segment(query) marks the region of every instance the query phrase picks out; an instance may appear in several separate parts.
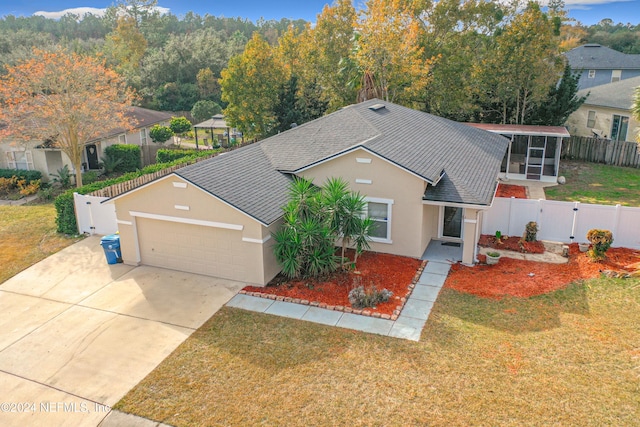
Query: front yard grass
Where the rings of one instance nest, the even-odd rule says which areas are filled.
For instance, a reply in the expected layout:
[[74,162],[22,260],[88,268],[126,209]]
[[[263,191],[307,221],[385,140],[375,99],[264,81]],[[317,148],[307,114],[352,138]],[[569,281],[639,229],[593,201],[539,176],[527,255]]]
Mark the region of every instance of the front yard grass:
[[421,425],[440,426],[495,425],[636,425],[640,417],[640,308],[640,280],[596,279],[537,297],[489,300],[443,288],[419,343],[224,307],[117,404],[115,408],[176,426],[225,425]]
[[545,188],[546,197],[551,200],[568,201],[576,201],[584,203],[611,205],[620,204],[624,206],[640,206],[640,169],[613,166],[600,164],[561,160],[560,165],[560,175],[566,176],[566,184]]
[[55,222],[56,212],[52,203],[43,205],[25,206],[0,206],[0,284],[19,272],[71,244],[75,243],[78,239],[69,238],[56,233],[56,226]]

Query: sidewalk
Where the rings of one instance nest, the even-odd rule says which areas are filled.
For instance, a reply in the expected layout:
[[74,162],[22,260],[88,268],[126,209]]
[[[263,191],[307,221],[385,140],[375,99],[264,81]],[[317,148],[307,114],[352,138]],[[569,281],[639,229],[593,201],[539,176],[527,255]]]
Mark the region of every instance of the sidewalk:
[[429,261],[396,321],[341,312],[305,305],[240,294],[233,297],[226,305],[251,311],[275,315],[322,324],[415,341],[419,341],[422,330],[428,318],[434,303],[442,287],[449,272],[450,264],[445,262]]

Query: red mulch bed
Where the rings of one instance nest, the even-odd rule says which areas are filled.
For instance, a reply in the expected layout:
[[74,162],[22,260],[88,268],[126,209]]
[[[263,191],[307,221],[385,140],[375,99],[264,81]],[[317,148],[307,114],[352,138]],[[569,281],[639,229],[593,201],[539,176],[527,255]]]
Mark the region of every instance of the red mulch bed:
[[529,261],[525,261],[502,257],[497,265],[492,266],[480,264],[473,267],[466,267],[459,264],[453,265],[445,283],[446,287],[485,298],[500,299],[508,296],[517,297],[529,297],[546,293],[561,289],[575,281],[600,277],[601,271],[610,270],[629,270],[628,266],[639,261],[640,251],[623,248],[612,248],[608,250],[606,260],[599,262],[593,262],[586,253],[580,252],[577,244],[571,244],[569,262],[565,264],[554,264]]
[[498,188],[496,193],[496,197],[501,197],[508,198],[512,197],[516,198],[527,199],[526,188],[523,186],[507,184],[502,184],[498,184]]
[[[387,254],[371,252],[365,252],[358,258],[357,271],[342,271],[336,272],[323,280],[311,279],[294,281],[279,275],[265,287],[258,287],[248,286],[242,289],[246,292],[274,295],[327,305],[329,307],[351,307],[347,294],[354,288],[362,285],[366,288],[374,286],[379,290],[386,288],[394,293],[388,302],[382,303],[375,308],[366,308],[369,312],[391,315],[401,303],[401,299],[407,296],[411,284],[422,261],[417,259]],[[348,251],[347,256],[353,260],[353,251]]]
[[542,242],[538,241],[532,242],[524,242],[520,236],[504,236],[498,241],[495,236],[489,235],[481,235],[478,245],[482,247],[486,247],[495,249],[508,250],[519,252],[535,254],[541,254],[545,252],[545,248]]

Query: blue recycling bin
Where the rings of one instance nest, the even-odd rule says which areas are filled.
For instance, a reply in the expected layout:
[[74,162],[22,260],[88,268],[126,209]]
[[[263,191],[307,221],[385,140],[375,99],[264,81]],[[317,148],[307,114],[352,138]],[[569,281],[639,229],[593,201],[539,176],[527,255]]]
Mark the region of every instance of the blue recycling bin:
[[116,264],[122,261],[120,246],[120,238],[118,234],[113,234],[102,237],[100,243],[104,251],[106,259],[108,264]]

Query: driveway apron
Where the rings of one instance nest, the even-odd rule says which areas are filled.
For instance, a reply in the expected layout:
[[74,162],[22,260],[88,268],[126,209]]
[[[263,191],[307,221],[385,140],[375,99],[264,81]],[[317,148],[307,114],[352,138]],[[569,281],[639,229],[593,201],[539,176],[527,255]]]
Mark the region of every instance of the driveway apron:
[[107,416],[112,406],[243,287],[243,283],[145,266],[107,265],[98,237],[93,236],[69,247],[31,267],[0,285],[0,426],[96,426]]

